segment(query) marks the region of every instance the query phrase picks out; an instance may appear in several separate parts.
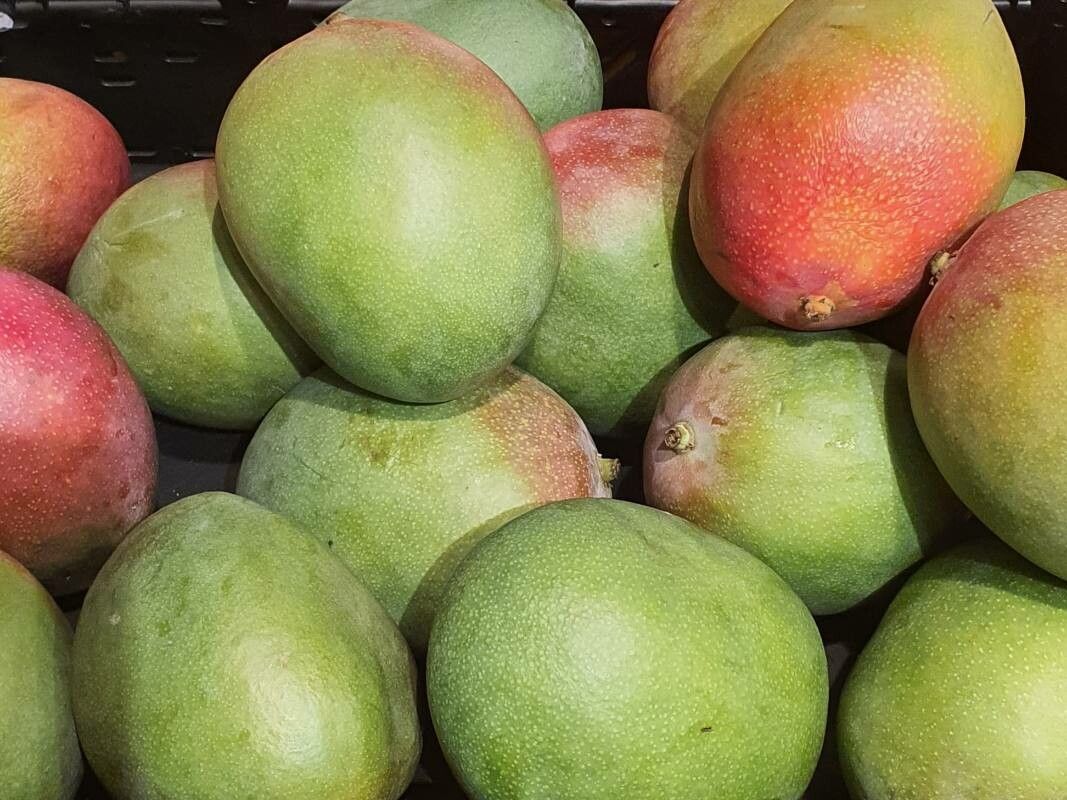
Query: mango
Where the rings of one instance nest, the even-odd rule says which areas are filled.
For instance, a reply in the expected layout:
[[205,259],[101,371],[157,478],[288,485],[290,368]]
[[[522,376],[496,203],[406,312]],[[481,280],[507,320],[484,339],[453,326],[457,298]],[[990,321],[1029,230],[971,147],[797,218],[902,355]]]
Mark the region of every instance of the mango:
[[854,800],[1051,800],[1067,794],[1067,754],[1062,745],[1067,732],[1067,584],[1037,569],[990,536],[965,545],[925,565],[904,586],[860,656],[844,688],[838,718],[838,740],[843,770]]
[[935,462],[957,494],[986,526],[1028,559],[1059,577],[1067,579],[1067,317],[1061,312],[1067,293],[1063,277],[1067,268],[1067,191],[1054,191],[1030,198],[991,217],[956,254],[921,311],[913,333],[909,357],[909,384],[917,426]]
[[685,181],[696,138],[665,114],[646,110],[616,109],[576,118],[551,129],[545,137],[559,187],[563,216],[564,252],[556,289],[527,346],[516,363],[558,391],[582,417],[594,434],[622,438],[641,436],[647,428],[660,392],[669,377],[691,351],[723,332],[726,319],[736,304],[707,276],[694,247],[688,221]]
[[69,92],[47,84],[11,78],[0,78],[0,201],[0,267],[22,271],[60,288],[65,285],[70,266],[96,221],[129,184],[130,164],[122,139],[105,117],[89,104]]
[[206,160],[173,167],[144,180],[126,192],[98,222],[72,268],[67,288],[68,295],[104,328],[123,355],[154,411],[192,425],[226,429],[253,429],[274,403],[319,362],[294,332],[248,271],[230,238],[218,207],[214,161]]
[[778,572],[816,615],[840,613],[862,602],[943,543],[963,511],[924,448],[911,416],[904,356],[861,334],[847,331],[805,334],[767,327],[751,327],[718,339],[687,362],[672,378],[664,392],[645,443],[644,492],[650,504],[679,515],[750,551]]
[[408,23],[337,18],[268,56],[240,86],[222,122],[217,145],[219,198],[229,229],[248,266],[296,331],[336,373],[363,389],[404,402],[442,402],[462,396],[499,373],[520,353],[551,295],[560,259],[560,213],[551,169],[537,124],[499,77],[462,48]]
[[280,516],[236,496],[217,492],[191,496],[168,506],[143,522],[115,552],[86,596],[74,641],[74,712],[79,735],[92,768],[114,800],[232,800],[239,797],[266,800],[396,800],[411,780],[421,745],[416,715],[414,662],[397,629],[377,602],[325,545]]
[[84,590],[125,533],[152,511],[157,469],[156,438],[149,408],[121,356],[102,329],[66,296],[24,272],[0,271],[0,547],[27,567],[53,594],[67,594]]
[[238,493],[296,520],[333,549],[383,604],[417,651],[423,652],[441,593],[456,565],[477,541],[508,520],[539,504],[572,497],[609,496],[616,463],[599,459],[595,445],[580,418],[555,392],[523,372],[510,368],[487,385],[460,400],[429,406],[398,404],[355,389],[325,370],[304,380],[275,406],[257,431],[245,454],[238,480]]
[[603,75],[597,48],[581,20],[568,4],[559,0],[509,0],[503,3],[480,0],[351,0],[331,17],[369,18],[403,21],[418,25],[466,49],[489,66],[521,100],[542,130],[547,130],[562,121],[582,114],[600,110],[603,99]]
[[774,572],[741,549],[678,518],[653,509],[608,499],[580,499],[549,504],[523,515],[484,539],[458,568],[432,630],[427,665],[427,686],[431,715],[445,755],[471,800],[646,800],[650,798],[799,799],[811,777],[823,740],[827,703],[827,666],[818,630],[803,604]]
[[990,0],[844,2],[840,0],[795,0],[771,25],[738,65],[712,108],[694,161],[690,208],[695,239],[704,263],[724,288],[763,317],[790,328],[809,330],[855,326],[887,315],[917,292],[934,257],[953,246],[998,206],[1013,176],[1024,133],[1024,98],[1018,62],[996,8]]
[[17,561],[0,551],[0,782],[5,800],[73,800],[81,780],[83,765],[71,708],[71,632],[69,624],[47,591]]
[[1067,188],[1067,180],[1046,172],[1025,170],[1016,172],[1010,185],[999,206],[1000,211],[1032,196],[1049,191],[1058,190]]

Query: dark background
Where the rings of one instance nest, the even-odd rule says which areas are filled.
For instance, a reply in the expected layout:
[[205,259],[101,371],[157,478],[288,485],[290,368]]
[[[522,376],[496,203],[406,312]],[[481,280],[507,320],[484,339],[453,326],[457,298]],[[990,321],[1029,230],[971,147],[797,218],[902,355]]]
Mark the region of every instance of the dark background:
[[[14,29],[0,34],[0,76],[27,78],[57,84],[90,101],[116,125],[130,151],[139,178],[167,164],[211,156],[218,125],[230,97],[250,70],[271,51],[304,33],[342,4],[333,0],[0,0],[0,11],[14,19]],[[996,2],[1018,52],[1027,92],[1028,128],[1019,168],[1041,169],[1067,176],[1067,0],[1003,0]],[[671,0],[570,0],[595,38],[605,67],[605,107],[646,106],[645,79],[649,52],[663,18],[674,4]],[[199,430],[157,418],[160,453],[159,505],[202,490],[233,489],[239,460],[250,435]],[[872,631],[896,587],[892,587],[850,613],[819,620],[826,646],[835,698],[847,668]],[[406,800],[449,800],[461,798],[429,736],[421,776],[405,796]],[[847,796],[835,766],[834,747],[829,746],[807,795],[810,800],[844,800]],[[601,449],[631,465],[616,493],[636,500],[641,492],[636,447],[601,441]],[[103,800],[105,796],[90,776],[77,800]],[[79,604],[76,597],[63,604],[72,610]]]

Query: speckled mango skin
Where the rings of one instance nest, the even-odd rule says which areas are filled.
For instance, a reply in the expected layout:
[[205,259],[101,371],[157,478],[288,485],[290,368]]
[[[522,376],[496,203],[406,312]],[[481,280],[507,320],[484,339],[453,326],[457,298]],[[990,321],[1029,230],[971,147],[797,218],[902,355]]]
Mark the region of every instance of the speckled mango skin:
[[930,562],[912,577],[896,598],[850,674],[840,703],[838,732],[842,766],[855,800],[1057,800],[1067,795],[1067,649],[1067,585],[1031,565],[991,537],[964,546]]
[[120,135],[97,110],[73,94],[47,84],[11,78],[0,78],[0,201],[0,266],[26,272],[57,287],[63,287],[71,264],[98,218],[129,184],[130,163]]
[[325,370],[307,378],[274,407],[255,435],[243,459],[237,492],[294,519],[329,545],[382,602],[417,651],[424,650],[440,594],[454,567],[477,541],[508,520],[540,504],[568,498],[610,496],[610,487],[603,481],[596,447],[580,418],[557,394],[530,376],[511,367],[487,385],[457,401],[429,406],[399,404],[356,390]]
[[218,207],[214,161],[206,160],[173,167],[144,180],[126,192],[100,219],[72,267],[67,294],[105,329],[123,355],[154,411],[184,422],[212,428],[253,429],[273,404],[319,363],[249,273],[230,238]]
[[1067,191],[1055,191],[1030,198],[988,219],[962,248],[926,302],[914,329],[909,354],[909,382],[916,422],[931,455],[954,490],[987,527],[1030,560],[1062,578],[1067,578],[1067,371],[1067,319],[1062,310],[1067,298]]
[[461,48],[417,27],[404,23],[339,18],[275,52],[256,68],[235,95],[222,123],[217,146],[220,203],[234,239],[254,274],[303,339],[343,378],[369,391],[406,402],[442,402],[460,397],[502,370],[519,354],[551,294],[560,258],[560,213],[550,166],[538,128],[523,106],[492,71]]
[[792,0],[681,0],[663,22],[652,50],[647,79],[650,106],[674,117],[698,135],[702,130],[709,110],[722,87],[734,69],[758,38]]
[[563,0],[509,0],[503,3],[480,0],[352,0],[331,17],[370,18],[404,21],[418,25],[466,49],[485,63],[500,77],[524,104],[543,131],[564,120],[601,109],[603,99],[603,75],[599,56],[592,38],[577,14]]
[[1010,185],[998,209],[1002,210],[1035,195],[1056,190],[1067,189],[1067,180],[1046,172],[1025,170],[1016,172]]
[[1019,67],[1003,24],[990,0],[940,0],[934,4],[900,0],[860,3],[848,0],[795,0],[775,21],[735,69],[712,109],[693,166],[691,213],[695,238],[704,263],[724,288],[763,317],[790,328],[805,330],[850,327],[887,315],[920,288],[932,257],[955,242],[997,207],[1013,175],[1023,136],[1024,104]]
[[377,602],[325,546],[285,519],[233,494],[207,493],[183,499],[156,513],[135,530],[110,559],[86,597],[74,641],[74,708],[79,736],[93,770],[117,800],[395,800],[410,782],[422,741],[415,708],[415,667],[399,632]]
[[811,776],[823,741],[827,702],[827,667],[818,631],[803,604],[771,570],[740,549],[677,518],[643,506],[603,499],[565,501],[530,511],[481,542],[458,570],[433,629],[426,668],[430,711],[445,754],[471,800],[658,800],[799,798]]
[[720,334],[735,304],[707,275],[693,246],[683,186],[696,138],[667,115],[648,110],[617,109],[581,116],[553,128],[545,137],[558,184],[563,214],[563,257],[555,292],[517,363],[560,393],[580,414],[593,434],[624,438],[644,435],[664,383],[692,349]]
[[[858,604],[931,551],[948,534],[963,511],[926,452],[910,414],[905,358],[881,343],[852,331],[807,334],[754,326],[717,340],[687,362],[673,377],[664,392],[644,445],[645,495],[650,504],[686,518],[748,550],[777,571],[817,615],[838,613]],[[693,448],[678,453],[665,444],[668,429],[682,422],[692,431]]]
[[54,595],[82,591],[127,531],[151,511],[156,481],[157,458],[155,434],[149,409],[121,356],[101,328],[64,295],[25,273],[0,270],[0,547],[25,565]]
[[71,709],[70,682],[71,656],[71,630],[65,618],[48,593],[25,568],[5,553],[0,552],[0,782],[5,800],[72,800],[81,781],[83,766]]

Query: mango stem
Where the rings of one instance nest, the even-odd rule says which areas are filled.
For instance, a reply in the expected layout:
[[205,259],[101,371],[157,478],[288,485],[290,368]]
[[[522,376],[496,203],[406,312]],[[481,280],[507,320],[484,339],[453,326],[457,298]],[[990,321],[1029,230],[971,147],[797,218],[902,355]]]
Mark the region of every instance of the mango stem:
[[800,303],[802,311],[807,319],[812,322],[821,322],[826,320],[834,313],[836,306],[832,299],[824,295],[810,295],[801,298]]
[[682,453],[691,450],[695,447],[695,435],[693,430],[689,423],[684,421],[673,424],[666,432],[664,438],[664,446],[668,449],[676,453]]
[[601,477],[605,484],[611,484],[617,479],[620,469],[620,461],[617,459],[612,459],[600,457],[598,460],[599,469]]
[[930,285],[936,285],[943,276],[945,272],[951,264],[953,258],[949,252],[945,251],[939,251],[933,258],[930,263]]

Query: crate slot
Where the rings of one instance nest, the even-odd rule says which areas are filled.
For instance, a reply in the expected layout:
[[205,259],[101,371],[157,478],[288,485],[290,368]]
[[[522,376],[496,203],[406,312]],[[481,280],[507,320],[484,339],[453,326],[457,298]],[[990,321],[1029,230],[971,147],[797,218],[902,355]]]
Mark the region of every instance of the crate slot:
[[170,64],[193,64],[198,62],[200,58],[199,54],[186,52],[172,52],[164,53],[163,62]]
[[126,53],[122,51],[109,51],[95,54],[93,58],[94,62],[100,64],[119,64],[128,62],[128,57]]

